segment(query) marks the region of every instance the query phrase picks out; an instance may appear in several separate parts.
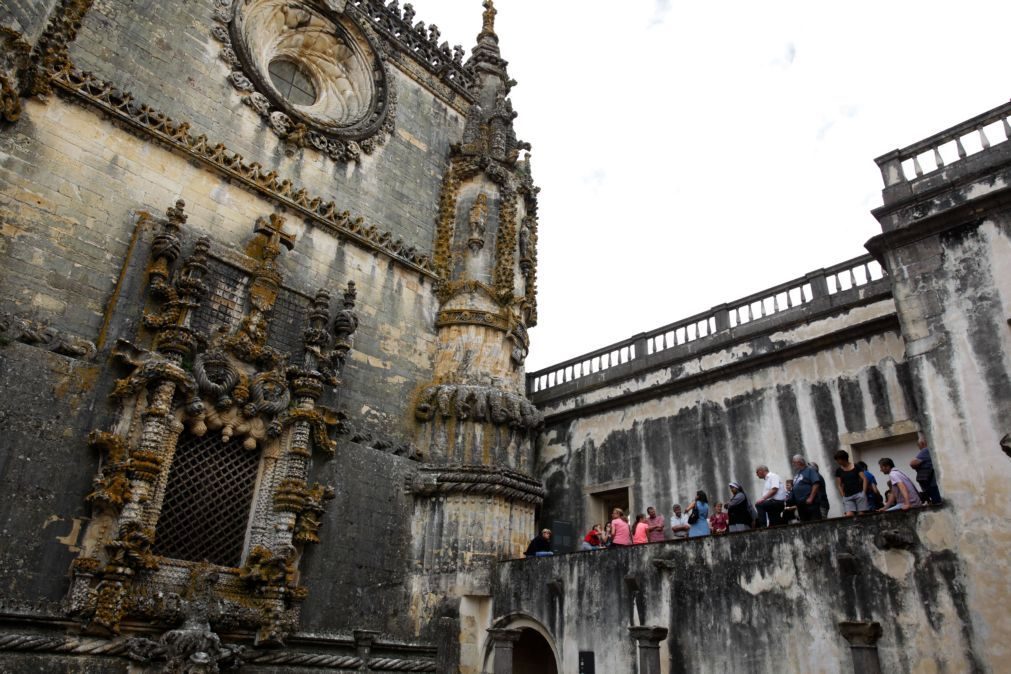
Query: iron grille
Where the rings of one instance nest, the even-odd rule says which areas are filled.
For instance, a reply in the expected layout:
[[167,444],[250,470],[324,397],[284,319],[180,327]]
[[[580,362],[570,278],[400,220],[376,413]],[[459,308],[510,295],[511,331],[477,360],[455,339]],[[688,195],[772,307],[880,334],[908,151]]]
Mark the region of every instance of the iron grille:
[[157,525],[154,549],[156,554],[170,558],[197,562],[204,561],[224,566],[235,567],[240,563],[247,524],[249,519],[259,460],[259,452],[244,450],[236,439],[224,444],[219,434],[212,432],[201,438],[186,432],[180,437],[172,464],[162,508]]

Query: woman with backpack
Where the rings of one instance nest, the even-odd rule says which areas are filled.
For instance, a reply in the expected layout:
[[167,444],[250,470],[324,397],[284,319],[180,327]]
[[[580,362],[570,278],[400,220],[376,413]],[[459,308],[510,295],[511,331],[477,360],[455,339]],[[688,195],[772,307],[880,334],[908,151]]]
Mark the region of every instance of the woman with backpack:
[[709,511],[708,498],[704,491],[698,490],[695,499],[688,507],[689,514],[688,521],[690,527],[687,537],[691,538],[709,535],[711,533],[708,520],[709,516]]

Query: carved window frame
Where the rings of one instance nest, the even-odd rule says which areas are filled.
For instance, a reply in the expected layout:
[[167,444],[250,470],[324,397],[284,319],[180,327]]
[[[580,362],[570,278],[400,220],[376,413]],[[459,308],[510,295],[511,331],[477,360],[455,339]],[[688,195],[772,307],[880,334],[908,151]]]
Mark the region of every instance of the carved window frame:
[[[336,445],[329,435],[338,415],[317,403],[326,386],[336,386],[357,325],[354,283],[349,283],[342,309],[331,322],[329,293],[319,290],[307,311],[303,353],[297,365],[287,365],[293,358],[266,345],[269,317],[283,280],[276,259],[294,243],[279,215],[260,219],[248,251],[249,279],[245,315],[237,328],[208,335],[193,327],[193,314],[207,294],[209,240],[201,238],[181,263],[183,204],[179,202],[160,223],[143,213],[139,227],[161,226],[153,240],[147,273],[150,301],[143,318],[151,348],[119,342],[112,356],[128,365],[130,374],[116,382],[112,396],[119,401],[118,420],[111,432],[94,431],[88,441],[105,455],[88,499],[95,512],[72,570],[69,610],[89,631],[116,635],[124,620],[173,625],[189,619],[197,585],[204,587],[203,619],[216,629],[255,630],[257,644],[280,643],[296,626],[306,589],[298,585],[298,566],[304,544],[317,542],[325,502],[334,495],[331,487],[307,483],[314,449],[332,457]],[[180,436],[186,429],[198,438],[213,432],[260,455],[239,568],[155,555],[153,543]]]

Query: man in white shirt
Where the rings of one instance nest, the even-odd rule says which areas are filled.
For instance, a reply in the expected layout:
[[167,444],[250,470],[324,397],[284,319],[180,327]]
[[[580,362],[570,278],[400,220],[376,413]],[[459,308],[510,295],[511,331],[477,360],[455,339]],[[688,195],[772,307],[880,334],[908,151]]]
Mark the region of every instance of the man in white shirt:
[[879,468],[888,478],[891,488],[887,499],[883,506],[880,510],[889,511],[902,509],[903,510],[922,505],[918,492],[909,477],[896,468],[893,461],[889,458],[883,458],[879,460]]
[[756,469],[756,476],[764,481],[763,495],[754,502],[758,513],[758,527],[764,527],[776,526],[783,523],[782,518],[785,505],[786,491],[781,479],[777,474],[770,472],[766,465],[759,465]]
[[687,539],[689,531],[691,527],[688,521],[688,515],[682,513],[680,504],[674,504],[673,509],[673,513],[670,519],[672,532],[674,540],[680,540]]

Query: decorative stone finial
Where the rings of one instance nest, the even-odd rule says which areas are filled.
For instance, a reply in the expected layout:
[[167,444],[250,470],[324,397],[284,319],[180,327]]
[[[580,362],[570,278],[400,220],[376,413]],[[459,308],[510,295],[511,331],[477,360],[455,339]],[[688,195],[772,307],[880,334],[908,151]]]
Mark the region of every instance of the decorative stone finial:
[[497,10],[495,9],[493,0],[486,0],[482,3],[485,10],[483,14],[483,26],[481,34],[478,38],[488,35],[495,37],[495,30],[494,23]]

